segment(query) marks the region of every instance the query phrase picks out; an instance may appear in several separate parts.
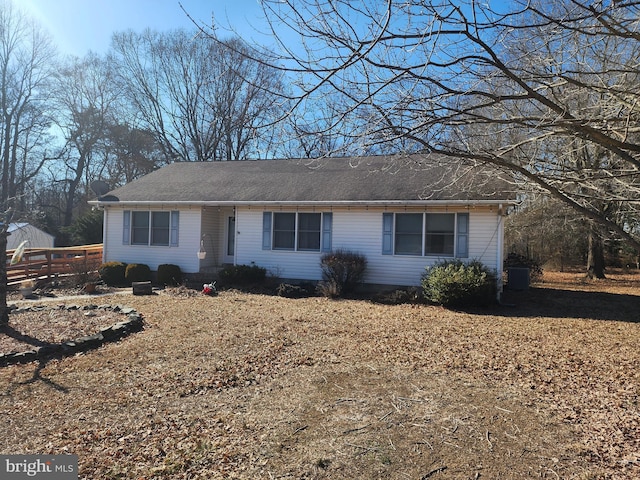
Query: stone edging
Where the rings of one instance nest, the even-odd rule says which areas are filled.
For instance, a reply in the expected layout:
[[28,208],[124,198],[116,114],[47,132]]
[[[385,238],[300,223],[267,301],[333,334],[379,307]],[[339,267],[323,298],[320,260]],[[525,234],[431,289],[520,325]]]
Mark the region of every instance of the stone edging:
[[[120,313],[129,317],[126,321],[119,322],[92,335],[82,337],[57,344],[51,344],[25,351],[0,354],[0,367],[16,364],[21,364],[48,358],[59,358],[72,355],[81,352],[97,348],[106,343],[118,341],[132,333],[137,332],[143,329],[143,317],[133,308],[121,306],[101,305],[89,305],[83,306],[72,305],[63,307],[68,310],[109,310]],[[16,313],[30,311],[43,311],[54,307],[31,306],[27,307],[14,308],[10,313]]]

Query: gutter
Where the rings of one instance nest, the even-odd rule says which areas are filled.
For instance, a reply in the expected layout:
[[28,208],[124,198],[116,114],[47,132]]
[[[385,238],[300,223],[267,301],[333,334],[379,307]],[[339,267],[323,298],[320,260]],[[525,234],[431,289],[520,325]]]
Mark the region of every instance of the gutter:
[[516,200],[503,200],[370,200],[360,200],[352,201],[348,200],[336,201],[146,201],[142,200],[138,201],[108,201],[92,200],[87,203],[97,206],[140,205],[161,206],[166,205],[189,206],[301,206],[382,206],[393,205],[408,206],[443,205],[495,205],[500,206],[504,204],[511,205],[516,205],[520,202]]

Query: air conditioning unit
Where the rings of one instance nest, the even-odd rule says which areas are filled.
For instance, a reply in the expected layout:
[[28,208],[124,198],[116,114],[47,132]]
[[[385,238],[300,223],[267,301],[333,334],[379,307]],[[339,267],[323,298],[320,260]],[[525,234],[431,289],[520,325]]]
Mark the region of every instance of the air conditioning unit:
[[528,290],[530,282],[530,272],[529,268],[519,267],[509,267],[507,270],[508,279],[507,277],[507,288],[511,290]]

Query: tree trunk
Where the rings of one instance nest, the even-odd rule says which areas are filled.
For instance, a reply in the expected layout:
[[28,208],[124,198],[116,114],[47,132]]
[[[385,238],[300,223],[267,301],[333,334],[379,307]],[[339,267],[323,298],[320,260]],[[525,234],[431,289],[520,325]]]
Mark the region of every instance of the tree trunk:
[[589,232],[587,268],[587,276],[591,278],[605,279],[605,267],[603,241],[602,238],[596,226],[592,222]]
[[78,147],[78,151],[80,152],[80,156],[74,169],[73,170],[75,176],[67,181],[69,185],[65,200],[66,201],[63,220],[63,227],[69,227],[72,223],[76,197],[76,193],[83,177],[87,164],[87,157],[82,148]]
[[7,261],[6,249],[7,243],[7,229],[5,224],[0,227],[0,331],[9,324],[9,315],[8,317],[9,310],[7,304],[7,267],[6,269]]

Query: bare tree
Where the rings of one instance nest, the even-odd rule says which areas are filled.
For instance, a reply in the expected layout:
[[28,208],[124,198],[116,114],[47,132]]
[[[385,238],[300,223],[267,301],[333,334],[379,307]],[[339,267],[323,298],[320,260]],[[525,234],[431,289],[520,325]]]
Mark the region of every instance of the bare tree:
[[99,154],[104,148],[107,128],[115,123],[115,107],[119,96],[114,84],[110,69],[104,60],[91,53],[83,58],[71,58],[58,70],[55,93],[58,110],[56,122],[65,140],[63,151],[60,156],[64,163],[63,179],[65,196],[63,211],[63,226],[70,226],[73,219],[74,211],[81,199],[86,199],[88,186],[93,176],[91,170],[102,166],[94,164],[104,157]]
[[44,154],[34,155],[42,145],[50,120],[46,107],[46,86],[51,74],[51,59],[54,53],[49,37],[34,22],[8,2],[1,2],[0,8],[0,140],[2,203],[4,207],[9,199],[18,197],[23,192],[28,181],[36,175],[44,161]]
[[311,104],[308,111],[296,110],[290,113],[284,121],[280,123],[282,127],[280,139],[284,156],[291,158],[315,158],[327,156],[347,156],[355,152],[349,150],[354,146],[349,142],[344,142],[344,135],[337,134],[333,128],[334,118],[341,110],[331,102],[331,92],[327,92],[322,103]]
[[110,125],[105,130],[106,142],[103,154],[105,158],[102,164],[103,168],[96,172],[97,177],[104,179],[114,188],[130,182],[168,163],[168,159],[164,155],[160,146],[151,132],[125,124]]
[[584,261],[587,252],[588,232],[588,222],[565,204],[547,195],[529,195],[517,206],[515,211],[506,218],[505,225],[505,244],[509,252],[524,256],[535,261],[541,265],[552,265],[562,270],[567,266],[572,266]]
[[130,32],[114,34],[113,41],[114,61],[119,67],[120,79],[147,129],[153,132],[169,159],[185,161],[217,161],[269,156],[271,146],[261,133],[261,127],[272,122],[280,113],[273,93],[281,90],[279,75],[275,70],[260,62],[252,61],[250,48],[238,38],[216,43],[194,32],[180,30],[163,33],[148,30],[141,34]]
[[445,154],[456,160],[490,163],[506,170],[526,188],[547,192],[640,251],[640,238],[624,219],[637,214],[640,197],[640,146],[638,142],[639,116],[640,1],[515,0],[502,10],[490,7],[490,2],[439,0],[369,2],[362,0],[262,0],[263,10],[282,52],[277,57],[264,50],[256,58],[297,76],[293,101],[298,107],[322,101],[321,94],[327,87],[342,98],[331,127],[347,134],[366,149],[403,142],[404,149]]
[[33,179],[46,160],[43,144],[49,123],[46,106],[46,85],[51,73],[51,60],[55,53],[49,38],[38,25],[7,1],[1,1],[0,6],[0,213],[1,217],[0,224],[0,327],[8,323],[8,313],[6,305],[6,287],[7,283],[6,262],[7,229],[12,216],[20,206],[18,201],[25,191],[29,181]]

